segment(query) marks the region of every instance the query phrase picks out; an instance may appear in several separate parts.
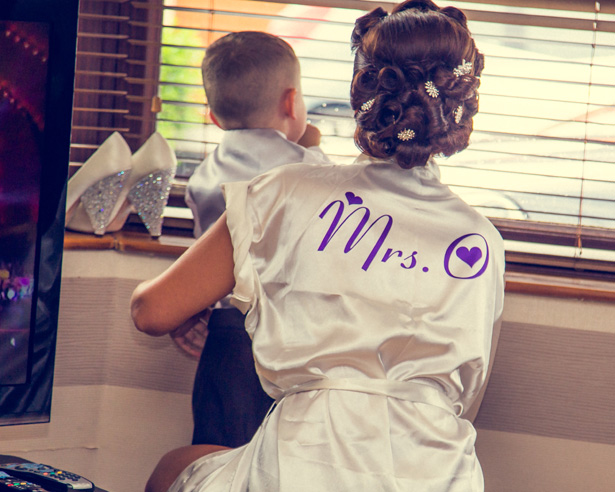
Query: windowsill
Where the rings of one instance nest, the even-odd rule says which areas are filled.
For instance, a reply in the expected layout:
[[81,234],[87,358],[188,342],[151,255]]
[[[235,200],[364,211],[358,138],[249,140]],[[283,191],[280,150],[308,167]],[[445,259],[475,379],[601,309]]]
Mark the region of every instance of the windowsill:
[[[615,281],[605,276],[591,277],[578,275],[571,271],[559,270],[554,273],[543,273],[525,265],[517,263],[518,257],[513,254],[507,255],[506,292],[548,297],[571,298],[596,301],[615,301]],[[64,241],[64,250],[113,250],[124,252],[151,254],[178,257],[194,242],[194,238],[185,235],[165,234],[156,239],[151,238],[147,232],[142,232],[137,228],[129,228],[100,237],[89,234],[66,231]]]
[[194,238],[167,234],[154,239],[148,234],[144,232],[123,231],[107,234],[103,236],[96,236],[92,234],[65,231],[64,244],[64,250],[115,250],[125,252],[149,253],[161,255],[179,256],[194,242]]

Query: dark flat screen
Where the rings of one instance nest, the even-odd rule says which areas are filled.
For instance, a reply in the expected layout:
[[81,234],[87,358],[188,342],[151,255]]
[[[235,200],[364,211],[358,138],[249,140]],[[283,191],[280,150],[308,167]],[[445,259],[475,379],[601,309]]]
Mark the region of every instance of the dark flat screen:
[[60,291],[64,225],[65,187],[68,168],[78,5],[78,0],[4,0],[0,5],[0,425],[49,421]]

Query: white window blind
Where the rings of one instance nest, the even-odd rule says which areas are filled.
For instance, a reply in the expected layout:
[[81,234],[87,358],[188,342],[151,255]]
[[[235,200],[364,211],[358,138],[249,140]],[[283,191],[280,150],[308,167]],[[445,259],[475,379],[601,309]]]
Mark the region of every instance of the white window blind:
[[[615,214],[615,7],[611,4],[588,1],[495,1],[439,2],[439,6],[452,5],[463,9],[470,20],[470,28],[487,61],[480,89],[480,109],[469,149],[439,162],[444,181],[497,225],[505,238],[573,247],[571,255],[578,256],[583,248],[613,249]],[[159,93],[163,102],[156,126],[175,148],[182,166],[180,176],[186,176],[219,141],[221,131],[208,121],[199,67],[207,45],[230,31],[262,30],[281,36],[293,46],[301,62],[303,87],[310,119],[323,133],[322,147],[335,161],[350,162],[358,153],[352,139],[354,124],[348,102],[349,86],[352,75],[352,58],[349,41],[355,19],[378,4],[390,11],[394,3],[361,1],[307,1],[301,4],[239,0],[164,0]]]

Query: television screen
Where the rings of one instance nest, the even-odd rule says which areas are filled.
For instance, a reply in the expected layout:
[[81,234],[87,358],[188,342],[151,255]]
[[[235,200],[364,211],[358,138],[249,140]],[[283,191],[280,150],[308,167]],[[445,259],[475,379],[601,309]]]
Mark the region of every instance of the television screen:
[[4,0],[0,5],[0,425],[49,421],[60,289],[63,242],[65,187],[68,169],[78,0]]
[[30,329],[32,317],[36,244],[36,227],[40,202],[41,148],[41,137],[45,124],[45,102],[49,45],[49,26],[43,23],[8,21],[0,21],[0,125],[0,341],[0,384],[24,384],[28,379]]

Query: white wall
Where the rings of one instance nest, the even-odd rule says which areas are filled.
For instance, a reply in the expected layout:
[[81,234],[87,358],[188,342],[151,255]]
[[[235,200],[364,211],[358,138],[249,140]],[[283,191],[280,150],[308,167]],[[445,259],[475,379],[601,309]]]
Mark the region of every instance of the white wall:
[[613,381],[615,377],[615,304],[606,302],[589,302],[581,300],[535,297],[517,294],[506,296],[503,328],[492,377],[476,422],[478,430],[477,450],[484,472],[487,492],[574,492],[578,491],[609,492],[615,490],[615,423]]

